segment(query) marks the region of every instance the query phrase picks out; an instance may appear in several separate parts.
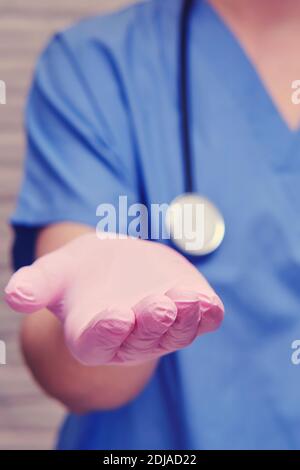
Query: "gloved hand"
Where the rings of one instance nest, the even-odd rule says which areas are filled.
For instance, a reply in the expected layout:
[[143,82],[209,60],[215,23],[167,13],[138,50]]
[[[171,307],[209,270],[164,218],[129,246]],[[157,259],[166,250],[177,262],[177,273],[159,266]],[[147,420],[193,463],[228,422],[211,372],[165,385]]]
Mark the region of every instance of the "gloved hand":
[[31,313],[46,307],[62,321],[67,344],[73,355],[82,363],[89,365],[133,363],[154,358],[187,346],[199,335],[216,329],[223,319],[224,309],[220,300],[203,277],[192,264],[174,250],[162,244],[130,238],[118,239],[98,239],[95,234],[86,234],[72,241],[61,248],[40,258],[30,266],[21,268],[12,277],[5,290],[7,303],[16,311]]

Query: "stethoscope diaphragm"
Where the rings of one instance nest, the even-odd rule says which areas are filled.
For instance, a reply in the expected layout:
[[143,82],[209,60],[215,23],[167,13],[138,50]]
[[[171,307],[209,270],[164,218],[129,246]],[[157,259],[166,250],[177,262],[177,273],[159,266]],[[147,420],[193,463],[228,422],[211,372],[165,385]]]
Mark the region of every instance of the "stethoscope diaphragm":
[[205,197],[194,193],[185,193],[175,198],[169,206],[167,210],[165,220],[168,233],[172,241],[177,248],[184,253],[196,256],[203,256],[214,252],[222,243],[225,233],[225,225],[223,216],[217,207],[209,200]]

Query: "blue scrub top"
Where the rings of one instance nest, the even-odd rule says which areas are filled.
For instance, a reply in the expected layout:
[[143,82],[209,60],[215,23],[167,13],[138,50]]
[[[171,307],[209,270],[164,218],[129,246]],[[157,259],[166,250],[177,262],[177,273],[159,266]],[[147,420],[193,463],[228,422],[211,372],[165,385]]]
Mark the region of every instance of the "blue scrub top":
[[[299,213],[300,185],[299,132],[290,131],[273,104],[254,68],[233,35],[210,6],[199,0],[193,9],[189,44],[190,74],[191,132],[194,152],[193,173],[197,191],[206,195],[222,210],[227,226],[226,238],[220,249],[211,256],[193,261],[224,301],[227,313],[223,326],[218,332],[201,337],[188,348],[163,358],[154,376],[140,396],[131,403],[117,410],[93,412],[84,416],[68,415],[57,442],[59,449],[300,449],[300,369],[291,363],[291,342],[300,337],[300,222]],[[55,36],[39,60],[27,107],[26,122],[28,139],[25,176],[17,207],[12,220],[16,230],[15,266],[30,262],[35,237],[39,227],[54,222],[70,220],[96,226],[96,207],[102,202],[117,204],[119,195],[127,195],[129,202],[168,203],[185,189],[179,129],[178,82],[178,25],[181,0],[150,0],[110,15],[88,19]]]

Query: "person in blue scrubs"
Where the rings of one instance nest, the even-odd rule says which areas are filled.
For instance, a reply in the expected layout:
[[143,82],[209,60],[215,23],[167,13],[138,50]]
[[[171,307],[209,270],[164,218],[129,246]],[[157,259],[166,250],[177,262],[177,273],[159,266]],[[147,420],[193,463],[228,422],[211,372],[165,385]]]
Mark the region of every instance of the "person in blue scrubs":
[[[68,415],[58,437],[57,449],[300,449],[300,443],[300,369],[291,362],[293,340],[300,338],[300,220],[298,216],[300,195],[300,136],[292,122],[296,116],[280,111],[274,83],[263,76],[265,63],[257,56],[245,31],[262,18],[270,24],[271,3],[278,31],[285,16],[276,15],[280,9],[296,9],[290,24],[300,26],[300,13],[295,2],[270,2],[263,7],[257,2],[218,0],[211,2],[196,0],[191,14],[189,41],[189,97],[191,104],[191,132],[194,157],[192,162],[196,191],[209,197],[220,209],[226,222],[226,236],[219,250],[204,258],[192,260],[223,300],[227,314],[222,327],[215,333],[203,336],[186,349],[163,357],[152,377],[143,390],[133,401],[115,409]],[[169,202],[184,191],[184,167],[178,125],[179,114],[177,73],[180,0],[152,0],[136,4],[116,13],[87,19],[55,36],[39,58],[26,112],[27,148],[24,180],[12,222],[15,230],[14,261],[16,268],[32,262],[37,239],[41,229],[61,222],[73,222],[93,227],[97,225],[96,208],[101,201],[117,205],[119,195],[128,195],[128,204],[138,201],[148,204]],[[288,37],[298,34],[297,29],[292,27]],[[278,57],[284,55],[278,47]]]

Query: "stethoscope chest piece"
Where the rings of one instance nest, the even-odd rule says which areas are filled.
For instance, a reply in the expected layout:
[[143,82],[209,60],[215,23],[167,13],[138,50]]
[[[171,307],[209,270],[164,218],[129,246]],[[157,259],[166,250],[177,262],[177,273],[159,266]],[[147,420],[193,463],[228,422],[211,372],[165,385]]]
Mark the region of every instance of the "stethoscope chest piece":
[[166,213],[166,228],[172,241],[177,248],[184,253],[196,256],[203,256],[214,252],[221,244],[224,238],[225,232],[225,225],[223,216],[217,207],[209,200],[205,197],[194,193],[185,193],[174,199],[169,206]]

